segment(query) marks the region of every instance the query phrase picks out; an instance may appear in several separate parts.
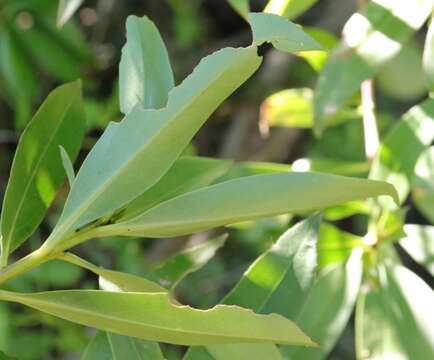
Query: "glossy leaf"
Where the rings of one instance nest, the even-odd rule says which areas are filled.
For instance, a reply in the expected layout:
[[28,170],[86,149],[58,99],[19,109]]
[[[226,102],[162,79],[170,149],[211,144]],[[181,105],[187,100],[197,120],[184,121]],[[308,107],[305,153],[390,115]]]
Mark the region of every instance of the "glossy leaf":
[[320,344],[320,348],[316,349],[310,349],[282,347],[281,351],[284,356],[291,359],[324,359],[335,344],[345,327],[350,317],[359,292],[362,275],[362,269],[361,252],[356,249],[346,263],[335,266],[329,266],[322,271],[313,286],[308,297],[304,302],[301,310],[294,321]]
[[243,18],[247,19],[248,14],[250,11],[250,7],[249,0],[228,0],[229,3],[234,10],[240,14]]
[[80,148],[85,128],[85,120],[82,105],[81,82],[74,82],[59,87],[52,92],[41,106],[24,132],[19,142],[13,162],[9,181],[4,198],[1,224],[3,251],[3,258],[6,259],[9,253],[19,246],[25,239],[29,237],[41,222],[48,208],[54,199],[57,190],[65,178],[65,172],[62,166],[59,149],[59,145],[64,147],[70,158],[75,159]]
[[[245,177],[220,183],[188,193],[167,201],[130,220],[106,227],[112,232],[119,235],[154,237],[163,237],[183,235],[237,222],[286,213],[303,211],[328,207],[352,200],[384,195],[396,196],[393,187],[387,183],[315,173],[278,173]],[[179,209],[189,209],[185,213]]]
[[141,277],[122,272],[104,269],[82,259],[70,253],[62,253],[58,258],[88,270],[99,276],[99,280],[100,288],[109,291],[138,292],[145,292],[149,293],[162,292],[167,292],[167,290],[156,283]]
[[434,223],[434,147],[433,145],[421,154],[416,164],[415,171],[415,176],[412,188],[412,196],[415,204],[418,209],[431,223]]
[[[410,189],[410,183],[414,177],[415,165],[420,155],[434,139],[434,100],[430,99],[410,109],[390,132],[385,137],[375,158],[374,158],[369,177],[373,179],[386,181],[392,183],[397,189],[401,203],[406,199]],[[394,208],[392,204],[386,200],[382,200],[382,205],[390,208]]]
[[319,0],[269,0],[265,8],[264,7],[264,12],[276,14],[289,19],[293,19],[301,15],[316,3]]
[[134,16],[129,16],[126,23],[127,33],[127,41],[122,50],[122,55],[119,67],[119,79],[120,87],[119,91],[121,112],[127,114],[138,104],[147,109],[156,109],[164,107],[167,103],[169,91],[174,87],[174,80],[169,58],[166,48],[159,32],[154,23],[145,16],[141,18]]
[[426,78],[426,80],[429,91],[434,91],[434,64],[432,59],[434,58],[434,21],[431,19],[426,37],[425,42],[423,57],[423,67]]
[[198,345],[219,344],[235,342],[281,343],[306,346],[315,345],[307,336],[302,333],[294,323],[278,315],[260,315],[248,310],[237,307],[220,305],[208,310],[198,310],[185,306],[175,305],[166,293],[109,292],[100,290],[74,290],[56,291],[28,294],[14,293],[0,290],[0,299],[19,303],[61,318],[81,324],[120,334],[148,340],[188,345]]
[[224,244],[227,238],[227,235],[223,235],[213,239],[209,240],[201,244],[194,246],[176,254],[168,259],[147,275],[148,279],[155,281],[167,288],[173,289],[184,277],[193,272],[196,271],[206,264]]
[[430,226],[414,225],[404,225],[404,231],[406,234],[405,238],[401,239],[399,243],[413,259],[421,264],[434,276],[434,226]]
[[233,163],[230,161],[220,160],[202,157],[194,157],[186,156],[178,159],[161,179],[152,187],[129,204],[123,212],[121,216],[121,220],[130,219],[143,213],[150,208],[162,202],[180,195],[208,185],[226,172]]
[[402,46],[424,23],[434,8],[434,0],[420,0],[416,2],[410,2],[403,0],[372,0],[366,7],[363,13],[356,13],[349,20],[343,29],[343,42],[330,56],[319,78],[315,94],[315,130],[318,135],[323,131],[325,119],[333,114],[353,95],[358,91],[363,80],[371,78],[382,65],[399,53]]
[[89,344],[82,355],[81,360],[116,360],[121,359],[142,360],[147,359],[154,360],[165,360],[158,343],[146,341],[111,333],[102,332],[98,332]]
[[74,14],[82,4],[85,0],[60,0],[59,3],[57,18],[57,26],[60,27],[64,26],[68,21]]
[[293,52],[313,50],[320,50],[322,47],[311,37],[302,30],[302,28],[284,18],[273,14],[261,13],[249,13],[248,18],[250,24],[252,28],[254,45],[255,44],[259,46],[265,42],[271,42],[276,49],[287,52]]
[[[316,270],[316,244],[321,217],[316,215],[295,225],[283,234],[270,249],[263,254],[248,268],[239,282],[225,297],[221,302],[230,305],[237,305],[252,309],[257,312],[266,313],[276,313],[291,318],[299,311],[313,283]],[[244,359],[255,358],[282,359],[274,346],[256,345],[232,344],[223,346],[209,346],[205,348],[191,348],[186,355],[185,360],[201,359],[201,353],[207,352],[215,359]]]
[[203,59],[190,76],[170,93],[167,107],[159,110],[145,110],[137,106],[119,123],[112,123],[94,147],[86,159],[77,175],[58,224],[50,239],[45,243],[48,248],[56,246],[64,234],[88,223],[102,216],[112,213],[144,192],[160,180],[190,141],[193,136],[222,101],[253,74],[260,64],[261,58],[256,55],[256,47],[246,48],[225,48]]

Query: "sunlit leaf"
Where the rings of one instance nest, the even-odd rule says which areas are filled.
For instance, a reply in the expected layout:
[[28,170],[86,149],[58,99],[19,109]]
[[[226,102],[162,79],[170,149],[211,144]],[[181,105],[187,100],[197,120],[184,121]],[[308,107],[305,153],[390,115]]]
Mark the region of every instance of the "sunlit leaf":
[[88,155],[77,175],[58,224],[50,239],[45,243],[48,248],[54,247],[66,233],[114,211],[132,200],[152,186],[163,176],[190,141],[193,136],[219,104],[247,79],[260,66],[261,58],[256,55],[256,47],[246,48],[225,48],[203,59],[190,76],[170,93],[167,107],[159,110],[143,109],[138,105],[119,123],[112,123]]
[[415,2],[411,2],[404,0],[373,0],[368,4],[363,12],[354,14],[345,25],[343,32],[343,42],[330,56],[319,78],[315,94],[315,130],[318,135],[323,131],[325,119],[335,113],[353,94],[357,92],[363,80],[371,78],[378,70],[384,64],[399,53],[403,45],[424,23],[434,8],[434,0],[419,0]]
[[[375,158],[374,158],[370,174],[370,178],[389,182],[395,186],[398,192],[401,203],[405,201],[410,190],[410,186],[411,182],[414,177],[415,165],[420,155],[434,139],[434,100],[429,99],[419,105],[412,107],[385,137]],[[383,207],[394,208],[393,204],[386,200],[382,200]]]
[[319,0],[269,0],[265,8],[264,7],[264,12],[271,13],[285,17],[289,19],[293,19],[301,15],[316,3]]
[[410,224],[412,225],[405,225],[404,230],[406,234],[406,237],[400,240],[399,244],[410,254],[413,259],[421,264],[434,276],[434,226],[428,226],[416,225]]
[[[387,183],[315,173],[278,173],[239,178],[200,189],[174,198],[152,208],[142,215],[127,221],[107,226],[108,230],[118,235],[156,237],[164,237],[188,234],[232,223],[286,213],[318,209],[333,206],[347,201],[382,195],[396,195],[392,186]],[[180,209],[188,209],[188,211],[180,211]]]
[[54,199],[57,190],[65,178],[65,170],[63,169],[59,150],[59,145],[63,146],[71,159],[75,159],[80,148],[85,128],[85,120],[82,105],[81,82],[74,82],[59,87],[52,92],[41,106],[24,132],[19,142],[15,155],[4,199],[1,223],[3,254],[3,259],[7,259],[8,254],[16,248],[29,237],[41,222],[48,208]]
[[188,345],[197,345],[220,344],[236,342],[271,343],[278,343],[307,346],[315,345],[307,336],[302,333],[294,323],[278,315],[260,315],[239,307],[219,305],[209,310],[197,310],[187,306],[180,306],[173,303],[168,295],[164,293],[110,292],[99,290],[70,290],[23,294],[0,290],[0,299],[19,303],[61,318],[81,324],[120,334],[149,340]]
[[59,0],[59,4],[57,18],[57,26],[60,27],[64,26],[68,21],[74,14],[78,9],[84,1],[85,0]]
[[204,265],[214,256],[218,249],[222,247],[228,235],[223,235],[213,239],[209,240],[201,244],[194,246],[176,254],[168,259],[147,275],[148,279],[155,281],[167,288],[173,289],[183,278],[192,272],[196,271]]
[[250,7],[249,0],[228,0],[229,3],[235,11],[239,13],[243,18],[247,19],[248,14],[250,11]]
[[[302,306],[313,283],[316,270],[316,244],[321,216],[317,215],[295,225],[283,234],[270,249],[263,254],[248,268],[239,282],[225,297],[221,302],[225,304],[243,306],[262,313],[276,313],[293,319]],[[215,359],[242,359],[257,358],[282,359],[275,346],[234,344],[222,346],[209,346],[205,348],[190,348],[184,360],[202,359],[202,352],[207,352]]]
[[338,340],[350,317],[359,292],[362,275],[362,268],[361,253],[359,249],[354,251],[350,258],[346,263],[327,267],[322,271],[313,286],[308,297],[304,302],[301,310],[294,321],[303,329],[312,336],[312,338],[320,344],[320,348],[316,349],[299,348],[282,346],[281,351],[284,356],[293,359],[324,359]]
[[158,30],[152,21],[145,16],[141,18],[134,16],[129,16],[126,23],[127,33],[127,41],[122,50],[122,55],[119,67],[119,79],[120,87],[119,91],[120,101],[120,109],[124,114],[128,114],[137,104],[141,104],[145,109],[157,109],[165,106],[168,99],[168,93],[174,86],[174,80],[169,58],[163,41]]
[[421,154],[416,164],[415,171],[415,177],[412,185],[412,195],[415,205],[424,216],[432,223],[434,223],[434,147],[433,145]]
[[291,52],[314,50],[318,50],[322,49],[321,45],[317,43],[314,39],[304,32],[301,27],[277,15],[264,13],[249,13],[248,18],[250,24],[252,28],[253,36],[253,42],[258,46],[266,42],[271,42],[276,49],[287,52]]
[[423,69],[426,77],[426,81],[428,86],[429,91],[434,91],[434,64],[433,60],[434,56],[434,21],[431,20],[426,37],[425,42],[423,57]]

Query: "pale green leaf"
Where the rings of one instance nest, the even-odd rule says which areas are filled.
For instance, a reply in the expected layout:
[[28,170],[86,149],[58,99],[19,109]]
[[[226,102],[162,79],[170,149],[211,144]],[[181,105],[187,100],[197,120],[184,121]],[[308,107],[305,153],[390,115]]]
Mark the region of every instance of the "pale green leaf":
[[81,83],[77,81],[59,87],[50,93],[35,115],[22,135],[16,151],[3,203],[1,222],[3,252],[2,256],[4,260],[7,259],[8,254],[16,248],[31,235],[41,222],[57,191],[65,179],[65,172],[63,168],[59,150],[59,145],[63,146],[71,159],[75,159],[80,148],[85,128],[85,120],[82,105]]
[[67,152],[63,146],[59,145],[59,149],[61,157],[62,164],[66,174],[70,188],[72,186],[75,176],[75,174],[71,160]]
[[421,154],[416,164],[415,171],[415,177],[412,185],[412,197],[415,204],[419,211],[432,223],[434,223],[434,147],[433,145]]
[[57,17],[57,27],[61,27],[67,23],[68,21],[74,14],[82,4],[85,0],[59,0],[58,12]]
[[169,91],[174,87],[174,80],[169,58],[167,52],[166,48],[160,34],[154,23],[145,16],[141,18],[134,16],[129,16],[126,21],[127,35],[127,41],[122,50],[122,55],[119,67],[119,84],[120,108],[123,113],[127,114],[138,104],[147,109],[156,109],[164,107],[167,103]]
[[[245,177],[228,181],[194,191],[164,202],[149,210],[142,215],[127,221],[107,226],[107,230],[118,235],[154,237],[163,237],[184,235],[232,223],[286,213],[303,211],[328,207],[348,201],[382,195],[390,195],[397,201],[395,192],[392,186],[387,183],[354,178],[341,177],[333,175],[314,173],[277,173]],[[189,209],[181,212],[180,209]]]
[[264,12],[269,13],[275,14],[289,19],[293,19],[301,15],[316,3],[319,0],[269,0],[265,8],[264,7]]
[[356,249],[346,263],[327,267],[320,273],[301,309],[296,317],[295,322],[311,336],[314,340],[320,344],[320,348],[314,349],[287,347],[282,347],[281,351],[285,358],[292,359],[324,359],[335,344],[343,331],[351,315],[358,295],[362,277],[362,258],[360,249]]
[[[394,185],[398,192],[401,203],[405,201],[410,190],[411,181],[413,180],[416,163],[420,155],[434,139],[434,100],[428,99],[419,105],[415,106],[408,111],[389,133],[385,137],[375,158],[374,158],[369,177],[373,179],[386,181]],[[394,208],[392,204],[386,200],[382,200],[382,205],[390,208]]]
[[229,3],[234,10],[240,14],[240,16],[241,16],[247,20],[248,13],[250,12],[250,7],[249,0],[228,0]]
[[306,171],[323,172],[339,175],[348,176],[358,176],[367,174],[369,170],[370,166],[369,162],[365,161],[357,162],[348,161],[339,159],[327,158],[301,158],[293,162],[292,167],[292,171],[304,172]]
[[304,32],[302,28],[278,15],[263,13],[249,13],[248,18],[253,34],[253,43],[259,46],[265,42],[271,42],[276,49],[287,52],[293,52],[314,50],[318,50],[322,49],[321,45],[317,43],[314,39]]
[[291,166],[286,164],[266,162],[246,161],[248,162],[243,162],[237,163],[223,176],[217,179],[214,183],[217,183],[233,179],[255,175],[276,173],[287,172],[291,171]]
[[223,235],[213,239],[209,240],[201,244],[194,246],[176,254],[168,259],[147,275],[148,279],[155,281],[167,288],[173,289],[184,277],[193,272],[196,271],[206,264],[224,244],[227,238],[227,235]]
[[57,258],[81,267],[90,271],[99,276],[100,287],[105,290],[112,291],[137,292],[145,292],[149,293],[160,292],[167,292],[166,289],[151,281],[144,278],[133,275],[127,273],[104,269],[82,259],[70,253],[62,253]]
[[23,294],[0,290],[0,300],[16,302],[64,319],[103,330],[148,340],[187,345],[197,345],[220,344],[238,342],[265,343],[274,343],[307,346],[315,345],[307,336],[302,333],[294,323],[278,315],[260,315],[248,310],[233,306],[220,305],[208,310],[199,310],[186,306],[180,306],[173,303],[167,293],[112,292],[97,290],[70,290]]
[[233,164],[231,161],[220,160],[202,157],[185,156],[178,159],[161,179],[152,187],[129,204],[122,213],[121,218],[123,220],[132,218],[139,215],[155,205],[184,193],[189,192],[208,185],[228,171],[229,167]]
[[427,226],[408,224],[404,226],[404,232],[406,233],[406,237],[400,240],[399,244],[410,254],[413,259],[421,264],[434,276],[434,226]]
[[[321,216],[316,215],[295,225],[283,234],[270,249],[260,256],[247,270],[239,282],[221,302],[225,304],[243,306],[262,313],[275,313],[292,318],[300,309],[313,283],[316,270],[316,244]],[[200,354],[206,351],[216,360],[230,359],[245,360],[255,358],[282,359],[275,346],[232,344],[223,346],[209,346],[205,348],[192,348],[187,352],[185,360],[201,359]]]
[[169,96],[167,107],[158,110],[150,109],[146,110],[137,105],[120,123],[111,125],[94,147],[84,162],[74,182],[60,219],[52,235],[45,244],[49,248],[55,246],[65,234],[102,216],[110,214],[143,193],[157,182],[168,170],[198,130],[220,103],[234,91],[254,73],[261,63],[261,59],[256,53],[256,46],[245,48],[225,48],[203,59],[190,76],[186,78],[182,84],[172,90]]
[[357,92],[363,80],[371,78],[378,70],[384,64],[399,53],[403,45],[424,23],[434,8],[434,0],[420,0],[416,1],[396,0],[372,0],[366,7],[363,12],[354,14],[345,25],[343,32],[343,42],[330,56],[318,81],[314,99],[315,107],[315,130],[318,135],[323,131],[325,119],[333,114],[353,95]]
[[154,342],[146,341],[111,333],[102,332],[98,332],[86,348],[80,360],[147,360],[164,360],[164,357],[158,344]]
[[431,20],[426,37],[425,42],[423,57],[423,67],[425,75],[428,88],[430,92],[434,92],[434,64],[433,60],[434,58],[434,22],[431,18]]

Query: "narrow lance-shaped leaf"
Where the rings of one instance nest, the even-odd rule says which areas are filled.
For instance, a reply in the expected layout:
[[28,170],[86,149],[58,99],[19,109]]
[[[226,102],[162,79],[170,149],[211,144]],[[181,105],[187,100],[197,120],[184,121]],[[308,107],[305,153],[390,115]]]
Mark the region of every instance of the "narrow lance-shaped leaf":
[[229,3],[234,10],[240,14],[243,18],[247,19],[247,16],[250,11],[250,7],[249,0],[228,0]]
[[29,237],[41,222],[48,208],[54,199],[57,190],[65,178],[65,174],[60,157],[59,146],[63,146],[71,159],[75,159],[80,148],[85,128],[85,118],[82,106],[81,82],[74,82],[59,87],[52,92],[41,106],[24,132],[19,142],[13,162],[9,181],[4,198],[1,224],[3,253],[2,257],[5,261],[9,253],[19,246],[25,240]]
[[71,187],[75,177],[75,173],[73,167],[73,165],[69,156],[64,147],[60,145],[59,148],[62,164],[70,186]]
[[314,99],[315,109],[315,132],[320,135],[324,127],[324,122],[326,118],[334,114],[353,94],[357,92],[363,80],[371,78],[383,64],[398,54],[403,45],[424,23],[434,8],[434,0],[403,1],[389,0],[372,0],[366,7],[363,13],[357,13],[352,16],[344,27],[342,44],[331,54],[319,78]]
[[182,194],[208,185],[216,179],[226,173],[232,163],[231,161],[220,160],[202,157],[185,156],[178,159],[161,179],[152,187],[129,204],[122,213],[121,218],[123,220],[132,218],[144,212],[150,208],[164,201]]
[[348,321],[352,312],[359,292],[362,276],[362,258],[360,249],[355,249],[346,263],[327,267],[320,274],[303,304],[302,308],[296,316],[295,322],[319,343],[320,347],[316,349],[308,349],[289,347],[281,347],[281,351],[285,358],[294,359],[320,360],[325,358],[338,340]]
[[204,243],[187,249],[175,255],[167,260],[146,276],[147,278],[159,283],[167,288],[173,289],[184,277],[200,268],[210,260],[214,256],[218,249],[224,245],[227,235],[223,235],[213,239],[209,240]]
[[71,18],[81,5],[84,1],[85,0],[60,0],[59,2],[57,18],[57,27],[61,27],[67,23],[70,18]]
[[265,8],[264,7],[264,12],[271,13],[282,16],[291,20],[301,15],[316,3],[319,0],[269,0]]
[[434,226],[426,226],[411,224],[404,225],[404,231],[407,236],[400,240],[399,243],[410,255],[413,259],[421,264],[434,276]]
[[111,125],[94,147],[84,162],[75,180],[59,222],[51,237],[45,244],[49,248],[54,247],[66,233],[114,211],[132,200],[152,186],[163,176],[190,141],[193,136],[219,104],[256,71],[262,60],[256,53],[256,46],[245,48],[225,48],[203,59],[190,76],[170,93],[167,107],[159,110],[145,110],[137,105],[121,123]]
[[169,58],[166,48],[159,32],[154,23],[145,16],[141,18],[134,16],[129,16],[126,23],[127,33],[127,41],[122,50],[122,55],[119,67],[119,78],[120,86],[119,90],[120,102],[120,108],[123,113],[127,114],[138,104],[147,109],[157,109],[165,106],[168,99],[168,93],[174,86],[174,80]]
[[431,20],[426,37],[425,42],[423,57],[423,66],[424,72],[426,76],[426,81],[430,92],[434,92],[434,60],[433,62],[434,56],[434,22],[432,18]]
[[[414,172],[417,161],[420,155],[434,139],[434,99],[428,99],[419,105],[412,107],[386,136],[382,143],[378,152],[374,159],[369,177],[372,179],[388,181],[393,184],[398,192],[401,202],[405,201],[410,189],[410,184],[414,176]],[[382,205],[389,208],[393,208],[393,204],[386,200],[381,200]]]
[[323,48],[316,41],[301,29],[302,28],[291,22],[277,15],[264,13],[249,13],[248,18],[250,24],[252,28],[254,45],[255,44],[259,46],[265,42],[271,42],[276,49],[287,52],[291,52],[314,50],[319,50]]
[[313,342],[290,321],[278,315],[260,315],[248,310],[232,306],[219,305],[209,310],[198,310],[185,306],[174,305],[167,293],[136,293],[110,292],[99,290],[76,290],[56,291],[28,294],[14,293],[0,290],[0,300],[17,302],[58,317],[81,324],[120,334],[148,340],[187,345],[197,345],[220,344],[238,342],[269,343],[278,343],[307,346],[314,346]]
[[163,360],[165,359],[157,342],[155,342],[140,340],[132,337],[128,337],[116,334],[104,332],[98,332],[86,348],[80,360],[108,360],[114,359],[143,360],[147,359],[154,360]]
[[286,213],[304,211],[323,208],[339,204],[348,201],[382,195],[391,195],[397,202],[396,193],[390,184],[382,182],[315,173],[278,173],[245,177],[224,182],[188,193],[167,201],[130,220],[107,226],[107,230],[118,235],[156,237],[163,237],[183,235],[237,222]]
[[425,150],[420,156],[416,164],[415,171],[415,177],[412,186],[412,197],[418,210],[432,223],[434,223],[434,146],[432,146]]
[[[316,270],[316,244],[321,217],[317,215],[295,225],[283,234],[270,249],[263,254],[251,265],[237,284],[221,302],[225,304],[243,306],[262,313],[276,313],[288,317],[298,312],[313,282]],[[275,359],[282,359],[275,346],[269,345],[231,344],[222,346],[209,346],[205,348],[190,348],[185,357],[185,360],[201,359],[203,352],[207,352],[216,359],[243,359],[260,358]]]

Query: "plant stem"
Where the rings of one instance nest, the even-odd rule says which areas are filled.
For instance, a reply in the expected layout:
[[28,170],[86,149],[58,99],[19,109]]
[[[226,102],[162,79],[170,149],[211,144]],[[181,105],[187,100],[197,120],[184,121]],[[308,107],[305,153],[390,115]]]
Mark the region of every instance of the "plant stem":
[[361,88],[361,98],[363,114],[363,124],[364,132],[365,152],[367,160],[372,160],[376,154],[378,150],[379,146],[379,138],[376,118],[375,113],[375,105],[374,96],[373,83],[372,79],[362,81]]

